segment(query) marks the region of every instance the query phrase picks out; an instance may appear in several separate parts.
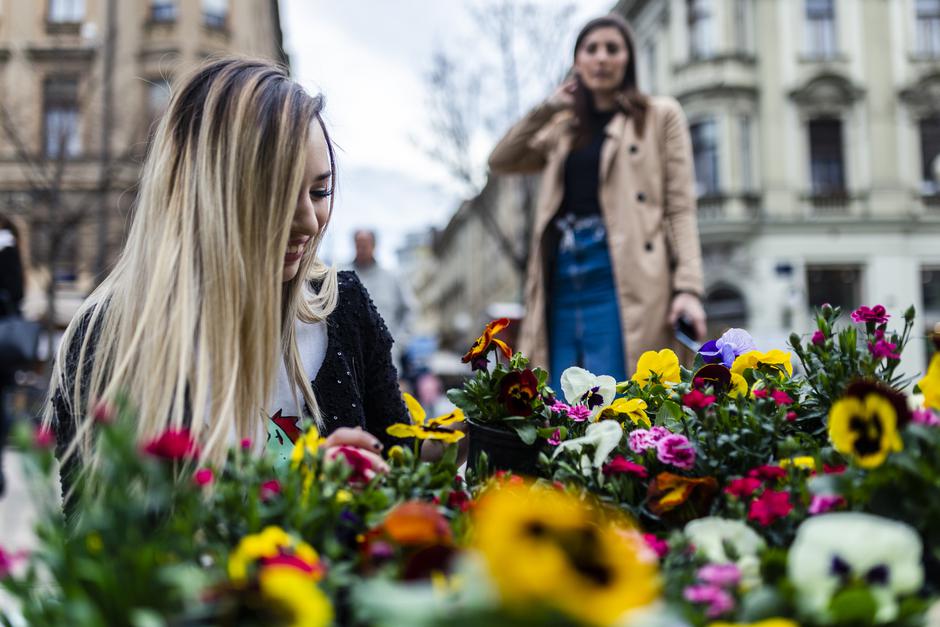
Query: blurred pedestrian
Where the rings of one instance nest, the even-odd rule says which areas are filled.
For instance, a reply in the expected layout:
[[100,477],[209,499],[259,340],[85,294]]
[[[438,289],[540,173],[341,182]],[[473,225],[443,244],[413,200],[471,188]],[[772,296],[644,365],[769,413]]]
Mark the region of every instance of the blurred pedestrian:
[[400,375],[402,371],[402,357],[411,328],[414,307],[412,292],[403,280],[379,264],[375,256],[377,240],[375,231],[368,229],[359,229],[354,232],[355,257],[352,263],[346,268],[356,273],[368,292],[394,340],[393,357]]
[[647,96],[637,88],[635,43],[625,20],[613,14],[588,21],[577,37],[571,74],[555,93],[515,124],[495,147],[488,162],[493,173],[542,173],[526,280],[526,316],[521,329],[520,348],[538,365],[548,365],[556,387],[562,371],[572,364],[622,380],[629,375],[642,351],[674,346],[672,327],[681,316],[690,321],[699,339],[705,335],[705,313],[702,305],[703,281],[696,211],[691,144],[687,122],[678,103],[672,98]]
[[[20,306],[24,292],[24,272],[18,242],[18,232],[13,222],[5,216],[0,215],[0,317],[20,315]],[[3,471],[3,453],[11,421],[6,412],[6,392],[13,384],[13,372],[0,372],[0,497],[5,492],[5,477]]]

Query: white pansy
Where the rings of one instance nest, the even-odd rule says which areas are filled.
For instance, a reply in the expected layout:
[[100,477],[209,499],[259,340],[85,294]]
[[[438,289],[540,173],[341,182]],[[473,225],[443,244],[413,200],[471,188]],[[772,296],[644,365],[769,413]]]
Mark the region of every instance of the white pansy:
[[567,403],[572,405],[584,402],[587,396],[598,396],[599,400],[595,401],[591,416],[592,420],[602,407],[609,405],[614,399],[616,392],[616,381],[613,377],[606,375],[597,376],[581,367],[568,367],[561,376],[561,387]]
[[594,447],[594,454],[591,460],[594,468],[598,468],[603,465],[609,454],[618,446],[623,434],[623,429],[617,420],[602,420],[588,426],[584,436],[562,442],[555,450],[552,456],[553,460],[562,450],[571,450],[577,453],[581,451],[584,445],[590,445]]
[[[898,614],[898,595],[915,593],[923,585],[922,544],[916,531],[910,526],[900,522],[858,512],[840,512],[813,517],[801,524],[790,550],[788,560],[788,574],[797,592],[797,601],[801,610],[821,623],[832,619],[827,612],[832,598],[843,584],[844,577],[864,581],[872,571],[878,572],[884,581],[870,584],[869,589],[878,606],[875,618],[878,623],[891,622]],[[834,562],[849,572],[841,576],[833,571]]]
[[[715,517],[706,517],[691,521],[684,527],[684,534],[695,547],[709,562],[718,563],[749,563],[748,559],[756,556],[767,546],[761,536],[746,524],[740,521]],[[733,548],[737,559],[732,559],[725,550],[726,543]]]

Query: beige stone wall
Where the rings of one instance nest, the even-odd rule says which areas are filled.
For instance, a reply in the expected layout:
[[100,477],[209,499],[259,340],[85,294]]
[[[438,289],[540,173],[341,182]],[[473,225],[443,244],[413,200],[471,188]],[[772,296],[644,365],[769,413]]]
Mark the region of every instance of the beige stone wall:
[[[149,96],[153,83],[171,79],[211,55],[234,53],[286,61],[283,54],[276,0],[231,0],[224,28],[209,28],[204,25],[201,0],[177,0],[177,16],[173,22],[157,23],[151,20],[151,3],[143,0],[116,1],[112,130],[109,137],[111,154],[123,159],[108,178],[109,192],[95,200],[90,219],[76,228],[76,257],[64,260],[58,272],[77,275],[73,291],[80,297],[94,282],[93,272],[99,247],[98,222],[99,206],[107,217],[107,257],[112,258],[119,249],[150,125]],[[98,187],[101,173],[104,40],[107,30],[107,0],[85,0],[85,16],[79,24],[65,26],[47,24],[48,0],[1,0],[0,5],[0,101],[10,113],[20,136],[33,153],[40,150],[43,133],[43,81],[49,76],[72,75],[80,77],[80,154],[62,163],[63,191],[77,198]],[[0,211],[20,215],[32,232],[31,311],[42,311],[42,299],[36,295],[50,274],[40,263],[43,247],[43,222],[47,217],[45,205],[29,194],[37,173],[25,167],[5,133],[0,132]],[[73,303],[65,303],[59,317],[65,319]],[[54,171],[54,164],[46,163],[45,170]]]

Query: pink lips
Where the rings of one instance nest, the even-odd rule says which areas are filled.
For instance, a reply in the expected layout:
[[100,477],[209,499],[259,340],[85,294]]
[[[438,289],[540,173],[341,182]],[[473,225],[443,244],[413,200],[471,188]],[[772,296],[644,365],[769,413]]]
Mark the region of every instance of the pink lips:
[[285,263],[290,264],[299,261],[302,257],[304,253],[304,247],[309,239],[305,237],[292,240],[288,242],[288,246],[291,247],[299,246],[301,247],[299,251],[294,253],[286,252],[284,257]]

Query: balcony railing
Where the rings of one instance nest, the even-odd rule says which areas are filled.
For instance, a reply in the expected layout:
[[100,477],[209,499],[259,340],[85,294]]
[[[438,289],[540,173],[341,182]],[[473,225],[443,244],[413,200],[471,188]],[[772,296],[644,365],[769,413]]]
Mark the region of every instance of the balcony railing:
[[851,199],[849,195],[845,193],[813,193],[803,199],[809,203],[812,215],[822,217],[832,217],[849,215],[850,211]]

